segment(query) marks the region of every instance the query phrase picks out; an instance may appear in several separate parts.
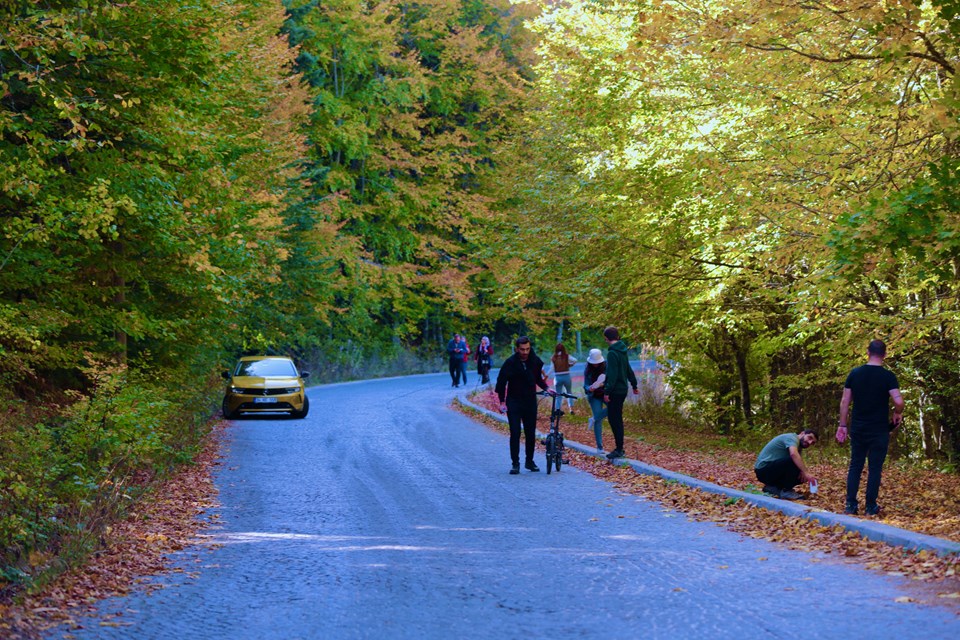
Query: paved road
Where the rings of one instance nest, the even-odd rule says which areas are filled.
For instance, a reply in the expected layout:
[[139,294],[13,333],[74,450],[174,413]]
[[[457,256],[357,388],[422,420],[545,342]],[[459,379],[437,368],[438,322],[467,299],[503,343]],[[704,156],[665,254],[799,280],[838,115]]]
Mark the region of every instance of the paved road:
[[898,638],[960,638],[960,619],[945,609],[895,601],[905,594],[903,582],[807,553],[789,551],[666,511],[657,504],[618,494],[611,486],[569,466],[552,475],[527,473],[510,477],[507,438],[449,409],[449,377],[440,374],[311,388],[312,413],[306,420],[260,419],[235,421],[217,480],[221,491],[222,528],[213,531],[215,544],[176,556],[184,572],[161,577],[165,589],[104,602],[101,609],[111,626],[92,620],[81,630],[59,629],[50,638],[224,639],[495,638],[712,638]]

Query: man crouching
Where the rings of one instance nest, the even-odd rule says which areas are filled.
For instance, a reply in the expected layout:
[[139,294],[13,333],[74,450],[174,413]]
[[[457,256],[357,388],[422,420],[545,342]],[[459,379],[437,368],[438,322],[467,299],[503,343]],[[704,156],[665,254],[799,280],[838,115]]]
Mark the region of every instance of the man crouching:
[[817,434],[811,430],[805,430],[797,434],[788,432],[775,437],[764,446],[757,458],[754,469],[757,479],[764,484],[763,492],[783,499],[795,500],[801,497],[793,488],[804,482],[816,483],[816,479],[809,471],[803,461],[800,451],[817,443]]

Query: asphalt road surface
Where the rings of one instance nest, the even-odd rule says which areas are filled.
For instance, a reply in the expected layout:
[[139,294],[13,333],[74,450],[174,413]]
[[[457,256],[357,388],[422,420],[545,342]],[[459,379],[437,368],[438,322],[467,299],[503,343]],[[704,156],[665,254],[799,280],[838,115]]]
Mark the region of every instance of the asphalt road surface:
[[643,499],[619,494],[612,486],[568,465],[556,474],[526,472],[511,477],[507,437],[449,409],[450,377],[439,374],[311,388],[311,411],[308,419],[246,419],[234,421],[217,475],[221,504],[211,541],[176,555],[176,571],[157,579],[165,588],[102,602],[102,619],[87,619],[82,629],[59,628],[49,638],[223,639],[492,638],[702,638],[719,639],[796,638],[959,638],[960,618],[946,608],[896,601],[910,594],[904,581],[835,561],[827,556],[787,550],[698,522]]

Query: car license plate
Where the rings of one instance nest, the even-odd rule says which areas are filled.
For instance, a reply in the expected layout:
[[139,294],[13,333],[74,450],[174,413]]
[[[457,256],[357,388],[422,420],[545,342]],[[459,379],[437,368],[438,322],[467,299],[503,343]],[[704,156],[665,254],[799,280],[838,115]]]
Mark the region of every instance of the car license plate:
[[257,397],[253,399],[255,404],[267,404],[276,403],[277,399],[273,397]]

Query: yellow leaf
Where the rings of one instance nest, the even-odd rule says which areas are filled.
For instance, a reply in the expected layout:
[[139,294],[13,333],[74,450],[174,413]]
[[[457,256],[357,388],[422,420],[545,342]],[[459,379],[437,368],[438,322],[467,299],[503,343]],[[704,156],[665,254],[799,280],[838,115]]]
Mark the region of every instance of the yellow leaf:
[[943,598],[960,599],[960,592],[951,592],[953,593],[948,593],[938,594],[938,597]]

